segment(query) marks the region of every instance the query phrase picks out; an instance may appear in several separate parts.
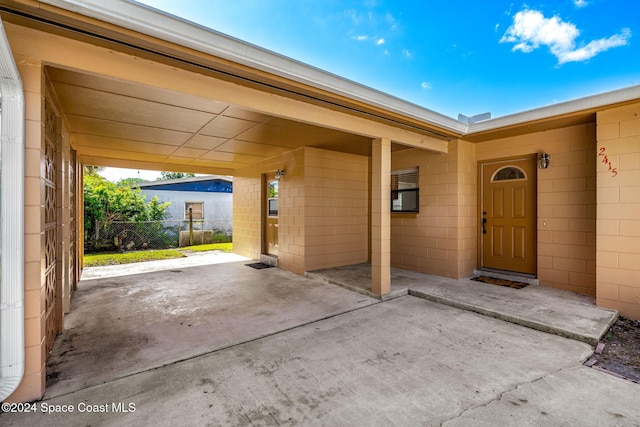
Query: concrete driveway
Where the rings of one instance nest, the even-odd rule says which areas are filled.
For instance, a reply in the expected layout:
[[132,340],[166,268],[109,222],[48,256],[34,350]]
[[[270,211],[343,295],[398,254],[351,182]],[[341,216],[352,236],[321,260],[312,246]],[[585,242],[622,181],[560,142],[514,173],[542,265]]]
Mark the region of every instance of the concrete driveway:
[[[522,425],[638,426],[640,422],[640,386],[581,365],[594,351],[588,344],[408,295],[382,302],[321,282],[303,278],[277,269],[251,270],[240,262],[207,268],[184,269],[182,273],[163,272],[158,276],[141,275],[136,281],[155,285],[163,277],[175,283],[174,276],[207,277],[226,290],[218,300],[226,299],[232,308],[242,301],[232,294],[247,292],[245,316],[255,310],[255,317],[244,320],[237,314],[240,324],[230,336],[261,325],[270,332],[243,342],[227,343],[190,358],[103,381],[87,376],[94,385],[76,384],[75,390],[33,404],[35,412],[0,415],[0,424],[8,426],[93,425],[222,425],[235,426],[256,425],[405,426],[420,425],[473,426]],[[209,322],[195,336],[205,341],[235,324],[205,331],[216,323]],[[102,374],[105,370],[98,359],[83,369]],[[164,291],[170,301],[177,297],[182,307],[188,304],[178,296],[185,293]],[[248,274],[251,280],[229,279],[228,273]],[[180,339],[180,330],[186,335],[191,325],[177,330],[172,340]],[[310,319],[291,327],[290,317]],[[113,283],[92,284],[95,288],[124,286]],[[147,308],[129,318],[144,317]],[[163,306],[165,300],[153,297],[156,305]],[[254,291],[240,291],[247,286]],[[223,286],[231,280],[234,286]]]
[[[45,398],[49,398],[113,380],[249,341],[375,303],[375,299],[273,268],[258,270],[245,266],[254,261],[231,254],[194,255],[181,261],[156,261],[131,265],[87,270],[72,301],[72,311],[65,319],[65,331],[56,340],[47,364],[47,386]],[[202,265],[208,258],[219,263]],[[125,269],[130,275],[120,275]]]

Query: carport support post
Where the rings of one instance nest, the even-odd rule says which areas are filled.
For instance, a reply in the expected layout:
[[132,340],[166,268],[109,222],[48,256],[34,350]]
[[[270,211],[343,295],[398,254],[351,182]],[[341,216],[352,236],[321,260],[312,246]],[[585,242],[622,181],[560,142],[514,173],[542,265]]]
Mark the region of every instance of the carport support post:
[[371,196],[371,291],[377,295],[389,294],[391,281],[390,274],[390,196],[391,174],[391,141],[387,138],[378,138],[373,140],[372,147]]

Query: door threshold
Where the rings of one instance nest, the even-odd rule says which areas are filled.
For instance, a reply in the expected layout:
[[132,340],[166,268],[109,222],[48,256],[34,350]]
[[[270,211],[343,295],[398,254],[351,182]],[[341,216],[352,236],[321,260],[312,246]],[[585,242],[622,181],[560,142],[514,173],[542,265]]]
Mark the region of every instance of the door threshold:
[[531,285],[539,285],[539,281],[535,275],[531,274],[486,268],[479,268],[474,270],[474,275],[482,275],[494,278],[503,279],[522,282],[527,283]]

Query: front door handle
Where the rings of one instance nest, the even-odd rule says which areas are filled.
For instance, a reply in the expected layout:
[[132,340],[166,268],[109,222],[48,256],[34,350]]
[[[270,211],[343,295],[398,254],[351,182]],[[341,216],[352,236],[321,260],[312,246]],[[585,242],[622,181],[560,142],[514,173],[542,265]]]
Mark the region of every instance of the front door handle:
[[482,220],[482,232],[483,234],[487,234],[487,232],[485,227],[487,220],[488,219],[484,218]]

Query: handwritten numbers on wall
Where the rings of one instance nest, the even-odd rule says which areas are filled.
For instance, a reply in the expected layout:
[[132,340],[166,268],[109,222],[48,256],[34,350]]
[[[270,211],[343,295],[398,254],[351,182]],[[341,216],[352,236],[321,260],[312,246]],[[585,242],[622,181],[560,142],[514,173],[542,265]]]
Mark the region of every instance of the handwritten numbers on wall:
[[613,167],[613,166],[610,160],[606,154],[606,148],[602,146],[599,150],[599,152],[598,156],[602,158],[601,161],[608,166],[608,170],[611,172],[612,176],[613,177],[617,176],[618,172],[617,168]]

